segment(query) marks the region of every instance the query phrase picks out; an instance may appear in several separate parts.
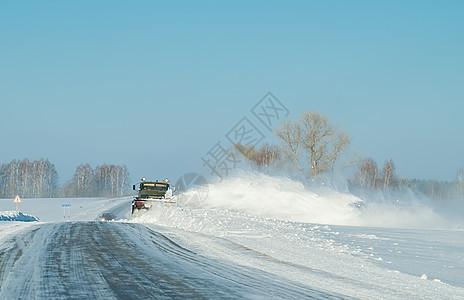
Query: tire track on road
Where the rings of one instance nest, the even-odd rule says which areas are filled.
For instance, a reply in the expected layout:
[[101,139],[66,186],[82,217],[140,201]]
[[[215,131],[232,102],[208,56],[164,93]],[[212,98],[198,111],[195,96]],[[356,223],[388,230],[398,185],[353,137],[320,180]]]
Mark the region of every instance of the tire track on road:
[[287,281],[283,282],[275,275],[254,269],[214,260],[198,254],[184,247],[168,237],[141,224],[110,222],[67,222],[63,223],[40,223],[31,230],[26,230],[4,242],[0,250],[1,283],[0,292],[0,299],[175,299],[200,299],[275,298],[296,299],[307,298],[341,299],[339,296],[318,291]]

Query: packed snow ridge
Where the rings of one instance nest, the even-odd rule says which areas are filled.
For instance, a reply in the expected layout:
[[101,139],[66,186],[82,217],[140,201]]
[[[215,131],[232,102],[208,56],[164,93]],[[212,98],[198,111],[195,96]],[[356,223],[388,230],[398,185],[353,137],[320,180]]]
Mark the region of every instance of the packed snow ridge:
[[21,212],[17,211],[0,211],[0,221],[10,221],[29,222],[35,222],[40,220],[36,217],[31,215],[25,214]]

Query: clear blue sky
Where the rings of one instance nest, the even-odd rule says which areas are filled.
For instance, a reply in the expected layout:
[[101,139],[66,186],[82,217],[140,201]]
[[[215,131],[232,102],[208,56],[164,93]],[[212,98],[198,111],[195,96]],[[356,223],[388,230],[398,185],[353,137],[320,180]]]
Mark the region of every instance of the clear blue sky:
[[[0,1],[0,164],[15,159],[49,159],[57,168],[62,182],[69,180],[80,163],[90,163],[93,167],[103,163],[126,164],[132,177],[175,178],[183,173],[203,168],[201,159],[243,116],[250,116],[250,110],[269,90],[290,110],[290,117],[295,118],[305,111],[318,111],[325,114],[353,137],[352,150],[373,158],[380,164],[391,157],[402,177],[452,180],[458,168],[464,167],[464,117],[464,1],[228,1],[57,1]],[[273,138],[267,133],[267,139],[273,143]]]

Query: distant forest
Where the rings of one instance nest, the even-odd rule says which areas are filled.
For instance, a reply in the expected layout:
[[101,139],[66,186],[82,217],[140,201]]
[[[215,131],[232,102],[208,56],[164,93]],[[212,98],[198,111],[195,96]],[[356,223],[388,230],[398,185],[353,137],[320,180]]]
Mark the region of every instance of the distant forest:
[[[0,165],[0,198],[14,198],[16,194],[26,198],[70,197],[116,197],[125,195],[130,192],[130,182],[129,173],[125,165],[119,165],[105,164],[98,166],[94,169],[88,164],[82,164],[76,168],[73,178],[62,187],[58,187],[58,173],[54,165],[48,160],[29,161],[27,158],[22,160],[13,160],[9,163]],[[387,190],[407,188],[417,193],[425,195],[431,199],[441,201],[448,199],[457,199],[464,198],[464,169],[458,169],[455,181],[446,181],[415,179],[405,179],[397,177],[393,160],[387,160],[383,168],[379,170],[375,161],[369,158],[361,161],[353,166],[356,170],[352,178],[348,179],[350,189],[379,190]],[[235,148],[244,154],[246,158],[259,170],[271,165],[280,166],[289,163],[285,158],[280,147],[276,146],[263,145],[259,148],[248,147],[238,144]]]
[[98,166],[94,169],[88,164],[83,164],[77,167],[76,171],[72,179],[62,187],[58,187],[58,173],[54,165],[49,161],[44,159],[33,161],[26,159],[21,160],[13,160],[9,163],[0,165],[0,198],[12,198],[16,195],[26,198],[72,197],[114,197],[124,195],[128,193],[130,185],[129,173],[126,166],[110,165],[105,164]]
[[54,165],[48,160],[29,161],[27,158],[23,160],[13,160],[7,164],[2,164],[0,167],[0,197],[5,198],[15,197],[15,195],[19,195],[22,197],[29,197],[33,198],[40,197],[52,197],[56,196],[58,190],[57,186],[58,182],[58,174]]

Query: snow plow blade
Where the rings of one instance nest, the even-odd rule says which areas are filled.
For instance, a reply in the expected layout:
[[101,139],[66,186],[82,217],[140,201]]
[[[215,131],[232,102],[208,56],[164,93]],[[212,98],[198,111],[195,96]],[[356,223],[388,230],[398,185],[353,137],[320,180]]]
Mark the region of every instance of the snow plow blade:
[[156,204],[177,204],[177,202],[173,199],[166,199],[163,198],[159,199],[134,199],[132,203],[132,207],[131,212],[133,216],[135,212],[136,211],[144,210],[146,211],[150,209]]

